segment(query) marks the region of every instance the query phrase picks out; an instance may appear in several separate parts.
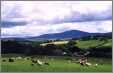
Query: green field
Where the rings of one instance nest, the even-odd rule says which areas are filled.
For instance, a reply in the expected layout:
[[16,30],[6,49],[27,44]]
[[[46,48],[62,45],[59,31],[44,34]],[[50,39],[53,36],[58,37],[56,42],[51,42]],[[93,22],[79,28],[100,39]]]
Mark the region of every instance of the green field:
[[[107,42],[105,42],[105,40],[102,41],[101,40],[98,40],[99,39],[95,40],[95,39],[89,39],[89,40],[85,40],[85,41],[84,40],[75,40],[76,43],[75,46],[78,46],[79,48],[81,48],[81,49],[84,48],[84,49],[89,49],[90,47],[95,47],[98,46],[99,44],[102,44],[101,47],[112,47],[112,39],[107,39]],[[43,44],[41,44],[43,46],[47,45],[47,44],[63,45],[63,44],[67,44],[69,41],[54,41],[55,42],[43,43]],[[103,42],[104,44],[102,44]],[[105,43],[104,42],[105,42]]]
[[[4,72],[112,72],[112,58],[102,57],[101,58],[95,57],[96,58],[92,57],[88,58],[88,62],[92,64],[91,66],[83,66],[78,63],[77,64],[75,60],[73,63],[70,59],[76,59],[76,57],[66,56],[48,56],[46,60],[45,60],[43,55],[40,59],[39,55],[37,55],[35,56],[36,60],[37,58],[41,61],[44,62],[42,61],[46,61],[51,65],[36,65],[32,66],[31,64],[32,64],[31,60],[27,60],[23,59],[27,56],[23,56],[22,54],[16,55],[18,54],[2,54],[2,58],[0,59],[1,61],[1,71]],[[76,46],[80,48],[81,49],[90,49],[90,47],[93,47],[94,48],[99,45],[102,44],[101,47],[102,47],[101,51],[104,49],[102,48],[109,49],[107,50],[112,49],[112,39],[102,40],[96,39],[82,40],[78,39],[80,40],[75,40],[73,41],[77,43],[74,43],[74,46]],[[68,42],[70,41],[64,41],[60,40],[62,41],[54,41],[47,43],[41,43],[41,46],[42,44],[44,48],[47,44],[53,44],[54,44],[58,46],[62,46],[62,45],[64,46],[68,45]],[[13,62],[9,62],[8,63],[8,58],[13,57],[17,57],[19,56],[24,57],[20,60],[16,60]],[[6,62],[2,62],[3,59],[6,59],[7,60]],[[58,47],[58,49],[61,49],[62,47],[60,48]],[[48,48],[50,51],[51,49]],[[96,66],[94,65],[99,64]],[[37,45],[37,44],[38,43],[34,44]],[[105,52],[102,54],[103,55]],[[55,45],[51,45],[53,46]],[[47,47],[45,48],[47,49]],[[53,49],[55,48],[51,48]]]
[[[102,43],[106,41],[94,40],[85,40],[87,41],[78,40],[76,46],[80,47],[78,48],[83,48],[87,49],[88,48],[97,46]],[[112,47],[112,39],[107,39],[107,42],[101,45],[101,47]]]
[[[46,61],[48,61],[50,65],[41,65],[43,66],[38,65],[34,65],[34,66],[31,65],[31,61],[30,60],[26,60],[23,58],[20,60],[16,60],[13,62],[8,62],[8,58],[10,57],[5,57],[0,60],[7,59],[7,60],[6,62],[2,62],[1,65],[1,71],[4,72],[111,72],[112,70],[112,61],[111,59],[99,58],[89,58],[88,61],[89,62],[93,65],[89,66],[83,66],[78,63],[71,62],[69,59],[71,57],[51,57],[51,56],[47,58]],[[45,61],[45,59],[41,58],[37,58],[41,60],[41,61]],[[96,64],[98,64],[98,66],[93,66]]]

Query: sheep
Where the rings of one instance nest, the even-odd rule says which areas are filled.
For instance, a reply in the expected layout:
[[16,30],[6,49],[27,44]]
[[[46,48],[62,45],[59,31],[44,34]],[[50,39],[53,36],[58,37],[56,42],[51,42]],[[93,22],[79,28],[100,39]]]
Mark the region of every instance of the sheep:
[[79,64],[83,66],[85,64],[83,62],[79,62],[81,63]]
[[22,59],[22,57],[18,57],[15,59],[20,60]]
[[40,65],[44,65],[42,64],[44,63],[39,60],[37,60],[37,63]]
[[93,64],[86,62],[86,64],[85,62],[86,66],[91,66]]
[[37,63],[37,60],[35,59],[30,60],[33,62],[31,63]]
[[37,60],[35,59],[31,59],[32,64],[30,65],[35,66],[33,65],[37,64]]
[[29,57],[25,57],[24,60],[30,60],[30,58]]
[[2,62],[6,62],[6,59],[3,59]]
[[35,59],[30,60],[32,61],[32,65],[31,63],[32,66],[36,64],[39,65],[43,65],[44,63],[39,60]]
[[82,66],[85,65],[85,61],[83,59],[79,59],[80,66],[81,64]]
[[51,65],[46,61],[48,60],[46,55],[44,58],[44,64],[47,65]]
[[87,58],[81,58],[83,59],[79,59],[79,63],[83,66],[87,65],[85,66],[91,66],[92,64],[88,62],[87,63]]
[[8,61],[10,62],[14,62],[14,59],[13,58],[9,58]]
[[51,65],[47,62],[43,62],[38,59],[31,59],[32,63],[31,66],[32,64],[32,66],[36,64],[39,65]]

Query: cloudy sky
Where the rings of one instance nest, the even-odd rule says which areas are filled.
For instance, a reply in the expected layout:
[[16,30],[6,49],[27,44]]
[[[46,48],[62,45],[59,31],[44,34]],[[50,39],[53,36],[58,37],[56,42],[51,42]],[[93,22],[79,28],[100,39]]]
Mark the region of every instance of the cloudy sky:
[[2,25],[1,32],[1,37],[21,37],[34,36],[38,36],[43,34],[52,33],[57,33],[66,31],[71,30],[77,30],[94,33],[97,32],[101,33],[112,32],[112,1],[2,1],[1,4],[1,27]]

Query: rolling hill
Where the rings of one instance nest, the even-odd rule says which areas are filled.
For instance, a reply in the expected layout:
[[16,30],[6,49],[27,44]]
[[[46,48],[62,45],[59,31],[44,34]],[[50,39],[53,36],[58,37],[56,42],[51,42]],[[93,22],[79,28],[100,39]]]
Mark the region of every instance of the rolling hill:
[[41,35],[37,37],[33,37],[30,39],[67,39],[78,38],[90,36],[112,36],[112,32],[106,33],[90,33],[82,31],[76,30],[71,30],[69,31],[61,32],[61,33],[47,34]]
[[12,38],[14,37],[6,38],[1,38],[4,39],[8,39],[6,40],[10,39],[14,40],[12,39],[20,41],[19,40],[21,41],[24,40],[24,41],[26,40],[35,41],[40,40],[44,40],[57,39],[70,39],[74,38],[78,39],[83,37],[92,36],[109,36],[107,37],[111,36],[110,37],[112,36],[112,32],[106,33],[90,33],[82,31],[76,30],[69,30],[71,31],[67,31],[59,33],[55,33],[40,35],[41,36],[30,37],[18,38],[20,37]]

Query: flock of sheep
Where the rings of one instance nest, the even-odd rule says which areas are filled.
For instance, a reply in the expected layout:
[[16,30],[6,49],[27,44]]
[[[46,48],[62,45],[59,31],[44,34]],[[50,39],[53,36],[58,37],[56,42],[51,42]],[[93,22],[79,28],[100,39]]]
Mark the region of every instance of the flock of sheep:
[[[83,66],[87,65],[85,66],[91,66],[93,65],[89,62],[88,62],[86,57],[82,57],[84,58],[80,58],[78,62]],[[94,64],[94,66],[97,66],[99,64]]]
[[[12,58],[4,59],[3,58],[2,62],[7,62],[5,61],[11,62],[15,62],[17,60],[22,60],[22,59],[31,61],[31,66],[38,65],[50,65],[50,63],[45,60],[44,62],[43,60],[43,62],[38,59],[30,57],[24,57],[26,58],[20,57],[10,57]],[[83,66],[92,66],[92,64],[88,62],[86,58],[81,58],[75,63],[78,63]],[[93,66],[98,66],[98,64],[94,64]]]
[[17,60],[22,60],[22,59],[31,61],[31,64],[32,66],[37,64],[38,65],[49,65],[49,63],[45,61],[45,62],[40,61],[39,59],[28,57],[22,58],[24,57],[10,57],[12,58],[4,59],[3,58],[2,62],[7,62],[5,61],[11,62],[15,62]]

